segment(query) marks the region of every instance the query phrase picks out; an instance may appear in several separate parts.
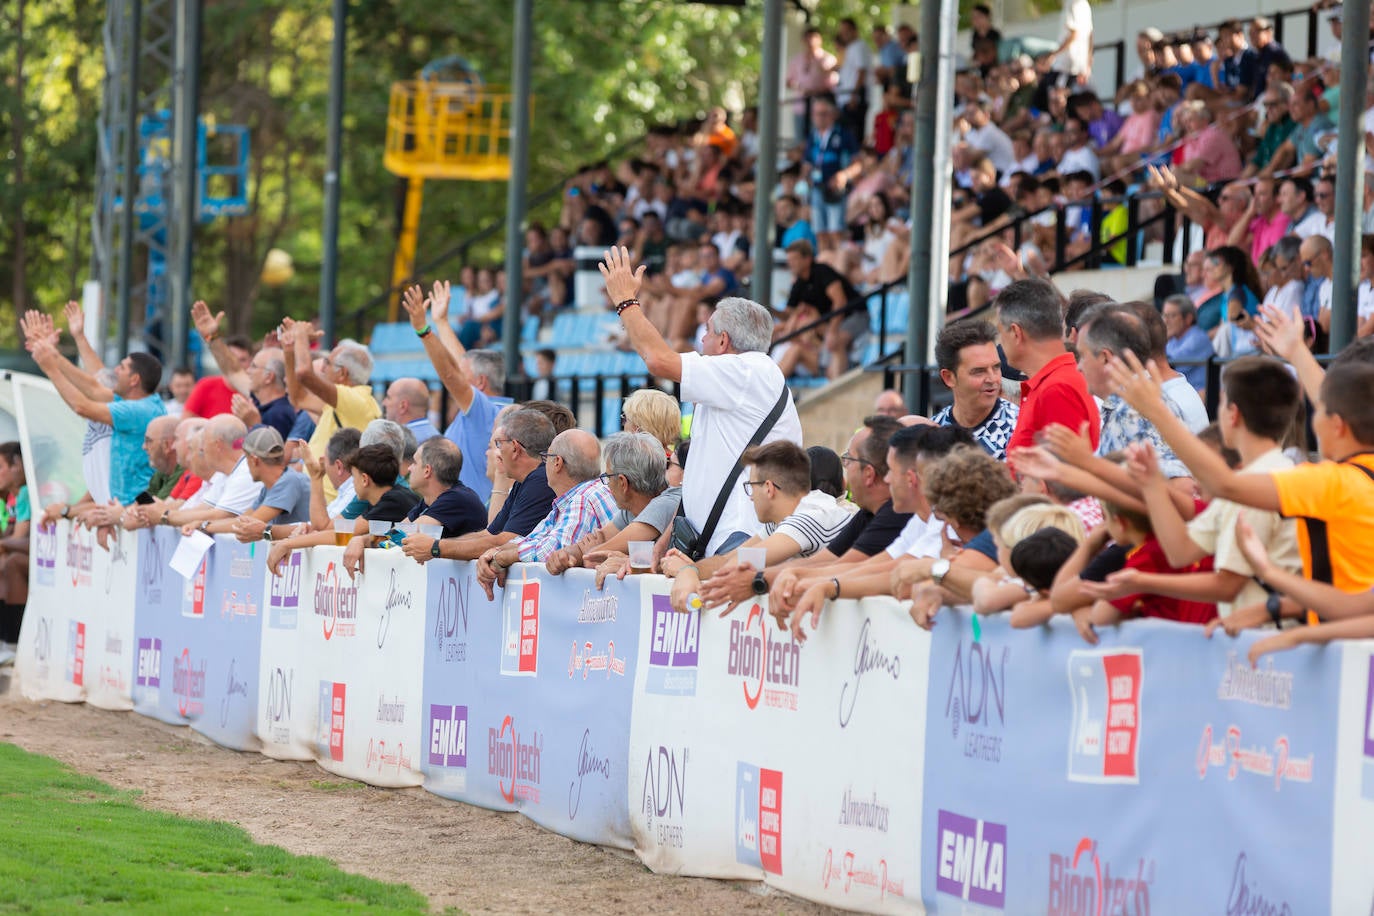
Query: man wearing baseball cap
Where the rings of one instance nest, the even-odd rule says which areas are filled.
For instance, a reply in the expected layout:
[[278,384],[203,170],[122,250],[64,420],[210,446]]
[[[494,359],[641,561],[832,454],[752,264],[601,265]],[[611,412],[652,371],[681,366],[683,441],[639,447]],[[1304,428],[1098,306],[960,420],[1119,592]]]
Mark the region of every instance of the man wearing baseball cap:
[[[247,433],[243,440],[242,451],[251,479],[261,485],[261,491],[253,507],[238,517],[210,523],[207,533],[234,533],[241,542],[272,538],[268,530],[274,526],[286,526],[309,520],[310,481],[303,473],[287,468],[284,443],[279,430],[269,426],[258,426]],[[279,534],[286,536],[284,528]]]

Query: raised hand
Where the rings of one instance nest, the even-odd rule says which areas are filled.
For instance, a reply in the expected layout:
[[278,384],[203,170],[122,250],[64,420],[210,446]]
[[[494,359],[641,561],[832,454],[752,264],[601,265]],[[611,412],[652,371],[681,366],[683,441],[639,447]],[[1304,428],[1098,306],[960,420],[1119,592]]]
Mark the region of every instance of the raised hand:
[[1124,360],[1114,355],[1108,364],[1108,372],[1118,394],[1147,419],[1154,420],[1160,416],[1160,411],[1168,413],[1159,379],[1159,372],[1153,361],[1143,364],[1133,352],[1126,351]]
[[421,331],[429,323],[426,311],[425,297],[422,289],[417,285],[412,285],[405,290],[402,296],[402,302],[414,330]]
[[313,479],[322,479],[325,475],[325,456],[315,457],[306,443],[300,443],[297,447],[297,454],[309,475]]
[[80,303],[70,299],[64,307],[64,312],[67,322],[69,333],[75,338],[81,336],[84,332],[84,311]]
[[1163,479],[1162,473],[1159,466],[1157,453],[1149,443],[1133,443],[1128,449],[1127,469],[1133,479],[1143,487],[1157,478]]
[[41,311],[31,309],[26,311],[20,322],[22,330],[26,339],[26,348],[32,351],[36,345],[42,342],[48,343],[55,347],[58,342],[59,335],[54,326],[51,316]]
[[1042,443],[1054,454],[1066,463],[1078,467],[1084,467],[1095,454],[1091,443],[1089,422],[1085,420],[1081,424],[1077,434],[1062,424],[1055,423],[1048,426],[1040,434]]
[[231,404],[231,409],[234,415],[248,427],[251,428],[261,423],[261,415],[259,409],[251,400],[236,392],[232,395]]
[[1260,320],[1254,323],[1253,330],[1265,350],[1274,355],[1291,362],[1294,356],[1305,348],[1303,325],[1282,309],[1274,305],[1261,305],[1260,310]]
[[224,318],[224,311],[213,315],[205,302],[199,300],[192,304],[191,313],[197,332],[204,338],[211,338],[218,334]]
[[1059,481],[1062,475],[1063,463],[1042,446],[1015,449],[1008,458],[1018,474],[1035,478],[1044,481]]
[[646,268],[645,265],[634,266],[628,249],[621,247],[612,247],[606,252],[603,260],[598,266],[603,276],[608,297],[614,305],[626,300],[637,298]]
[[431,318],[434,322],[442,322],[447,320],[451,297],[451,281],[435,281],[428,299]]

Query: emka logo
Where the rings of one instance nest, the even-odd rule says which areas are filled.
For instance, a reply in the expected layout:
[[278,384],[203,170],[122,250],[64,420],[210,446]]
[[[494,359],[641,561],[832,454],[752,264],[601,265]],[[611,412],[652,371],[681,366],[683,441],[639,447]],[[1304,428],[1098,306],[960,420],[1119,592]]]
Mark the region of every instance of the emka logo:
[[937,858],[936,891],[970,902],[999,909],[1004,908],[1006,899],[1005,878],[1007,859],[1007,830],[1006,825],[969,817],[940,809],[938,813],[936,850]]
[[36,576],[36,583],[45,586],[55,585],[55,573],[58,548],[57,526],[53,523],[37,525],[34,541]]
[[460,590],[458,579],[448,575],[438,589],[435,625],[433,635],[440,662],[462,662],[466,660],[466,643],[468,620],[468,599],[472,581],[471,577],[465,577]]
[[192,659],[188,648],[184,648],[181,654],[173,658],[173,692],[177,699],[177,711],[182,717],[192,718],[200,716],[203,712],[206,684],[207,661],[200,658],[198,666]]
[[1195,762],[1199,780],[1204,780],[1212,767],[1225,769],[1227,781],[1233,781],[1242,771],[1272,780],[1274,791],[1279,791],[1284,781],[1307,783],[1312,782],[1314,767],[1314,753],[1302,758],[1293,758],[1288,736],[1279,735],[1270,747],[1258,744],[1245,745],[1239,725],[1229,725],[1224,732],[1214,735],[1213,724],[1209,723],[1204,727]]
[[1257,913],[1263,916],[1292,916],[1292,909],[1286,901],[1272,899],[1264,894],[1263,889],[1258,880],[1250,882],[1247,870],[1247,854],[1243,850],[1238,856],[1234,866],[1232,879],[1227,899],[1226,916],[1252,916]]
[[386,601],[379,623],[377,635],[377,649],[383,648],[388,634],[392,613],[397,610],[403,608],[407,611],[411,610],[413,603],[413,596],[411,591],[401,586],[399,580],[399,573],[397,569],[391,568]]
[[358,587],[340,579],[339,568],[331,560],[323,572],[316,574],[315,593],[315,614],[322,619],[323,635],[329,641],[333,636],[352,637],[356,631]]
[[871,618],[865,618],[855,648],[853,666],[853,679],[845,681],[839,697],[839,722],[842,729],[847,726],[853,714],[859,691],[859,686],[864,675],[876,671],[896,682],[901,676],[901,658],[895,654],[890,657],[883,651],[876,638],[871,635]]
[[783,774],[779,771],[761,768],[741,761],[737,765],[736,814],[736,855],[738,863],[761,868],[764,872],[782,875],[782,826]]
[[192,577],[184,581],[181,612],[182,616],[200,619],[204,618],[205,602],[206,569],[209,556],[208,554],[201,561]]
[[879,901],[890,895],[904,899],[904,880],[890,878],[886,858],[880,858],[874,863],[862,863],[853,851],[848,850],[838,853],[833,847],[826,850],[822,871],[822,887],[828,889],[833,884],[847,896],[854,889],[863,889],[870,892],[876,891]]
[[966,758],[994,763],[1000,763],[1005,724],[1006,670],[1010,650],[1006,647],[997,648],[986,642],[964,643],[962,639],[955,646],[944,714],[950,723],[953,738],[957,741],[963,731],[962,752]]
[[751,607],[745,621],[731,620],[726,673],[741,678],[743,698],[748,709],[756,709],[761,699],[765,706],[796,711],[798,702],[799,667],[801,647],[788,632],[785,640],[777,637],[767,614],[756,602]]
[[344,758],[344,738],[346,707],[346,684],[337,682],[321,681],[319,685],[319,728],[318,741],[322,752],[327,751],[330,759],[341,762]]
[[588,777],[597,778],[609,784],[611,777],[610,758],[597,756],[591,741],[590,730],[585,728],[577,757],[576,776],[570,784],[568,800],[568,811],[570,820],[575,820],[580,809],[584,782]]
[[571,649],[568,671],[568,678],[573,680],[580,671],[583,680],[588,679],[593,672],[603,673],[607,679],[612,675],[623,677],[625,673],[626,661],[623,657],[616,657],[614,640],[607,641],[605,651],[597,652],[592,641],[588,640],[579,645],[574,639]]
[[700,631],[700,615],[696,613],[680,613],[672,609],[669,595],[653,595],[651,641],[646,686],[646,692],[662,695],[687,696],[695,695],[697,683]]
[[508,580],[503,599],[503,642],[500,674],[511,676],[537,676],[540,599],[540,581],[526,579],[527,573],[522,566],[521,580],[516,582]]
[[302,573],[303,551],[292,551],[288,558],[280,567],[280,575],[269,576],[269,590],[268,624],[270,628],[294,630],[297,624]]
[[538,731],[523,736],[516,730],[513,718],[507,714],[499,728],[488,728],[488,774],[497,777],[500,794],[509,804],[520,798],[538,804],[540,800],[541,760],[545,740]]
[[136,674],[135,685],[156,689],[160,688],[160,679],[162,644],[161,640],[157,638],[139,638],[136,665]]
[[1080,839],[1071,855],[1051,854],[1050,859],[1047,916],[1150,916],[1150,888],[1155,876],[1155,862],[1137,858],[1134,869],[1118,870],[1114,876],[1111,863],[1101,860],[1097,840],[1085,837]]
[[273,668],[269,674],[264,709],[269,740],[280,744],[287,743],[290,739],[292,711],[292,696],[294,685],[294,669],[278,667]]
[[246,681],[238,681],[235,676],[235,659],[231,658],[228,668],[227,682],[224,696],[221,701],[220,718],[220,728],[226,728],[229,718],[230,705],[234,696],[242,696],[246,704],[248,696],[248,685]]
[[651,747],[646,758],[641,805],[647,828],[659,846],[682,849],[684,842],[685,787],[690,748],[671,748],[660,745],[655,749]]
[[93,534],[82,526],[70,525],[66,543],[66,561],[72,586],[89,586],[92,580],[93,546]]
[[1141,692],[1143,681],[1143,658],[1141,649],[1117,649],[1113,650],[1075,650],[1070,653],[1067,664],[1073,709],[1069,751],[1068,777],[1070,781],[1097,783],[1137,783],[1141,714]]
[[430,704],[428,762],[430,766],[454,771],[445,775],[450,784],[455,781],[460,792],[466,788],[468,721],[468,708],[464,705]]
[[77,686],[83,686],[85,682],[84,673],[86,646],[86,624],[78,621],[69,621],[68,636],[68,649],[66,661],[66,680],[70,683]]

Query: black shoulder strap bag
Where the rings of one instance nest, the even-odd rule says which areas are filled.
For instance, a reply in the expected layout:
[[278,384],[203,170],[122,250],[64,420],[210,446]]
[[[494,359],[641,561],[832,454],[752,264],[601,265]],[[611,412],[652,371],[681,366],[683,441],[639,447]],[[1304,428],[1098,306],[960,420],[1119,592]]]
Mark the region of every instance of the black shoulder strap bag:
[[684,515],[678,515],[674,520],[671,546],[696,561],[704,558],[709,544],[714,534],[733,487],[743,469],[743,454],[760,443],[776,424],[790,397],[790,391],[784,381],[781,393],[769,413],[758,427],[726,478],[703,528],[698,532]]

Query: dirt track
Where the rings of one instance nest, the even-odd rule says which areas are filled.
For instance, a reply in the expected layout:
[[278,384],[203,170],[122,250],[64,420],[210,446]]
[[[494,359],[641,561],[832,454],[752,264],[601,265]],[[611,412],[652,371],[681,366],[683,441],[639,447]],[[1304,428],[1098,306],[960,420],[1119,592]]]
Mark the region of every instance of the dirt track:
[[831,911],[775,893],[758,893],[758,886],[653,875],[630,855],[577,843],[542,829],[515,815],[491,812],[442,799],[418,789],[378,789],[335,777],[308,763],[279,761],[220,748],[185,728],[177,728],[131,713],[113,713],[82,705],[28,702],[13,694],[0,694],[0,740],[61,760],[118,788],[140,790],[145,805],[187,816],[228,821],[241,826],[259,842],[278,845],[296,854],[326,856],[347,870],[386,881],[406,883],[428,897],[435,908],[456,907],[471,913],[609,912],[626,913],[819,913]]

